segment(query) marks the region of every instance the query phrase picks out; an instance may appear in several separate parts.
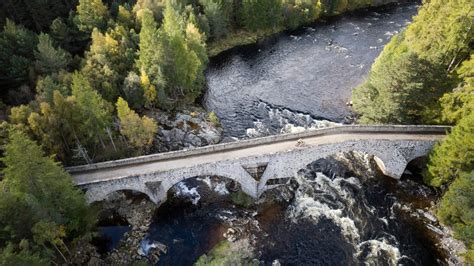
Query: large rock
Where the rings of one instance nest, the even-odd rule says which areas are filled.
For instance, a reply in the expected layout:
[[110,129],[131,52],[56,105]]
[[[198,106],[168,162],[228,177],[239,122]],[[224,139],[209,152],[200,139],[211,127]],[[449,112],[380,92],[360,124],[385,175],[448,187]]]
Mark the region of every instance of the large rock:
[[153,149],[156,152],[164,152],[210,145],[219,143],[221,141],[222,131],[221,127],[213,124],[208,118],[208,113],[204,110],[200,108],[189,108],[192,110],[183,110],[173,114],[169,114],[161,112],[150,112],[146,115],[155,119],[159,125],[159,130],[157,136],[157,143]]

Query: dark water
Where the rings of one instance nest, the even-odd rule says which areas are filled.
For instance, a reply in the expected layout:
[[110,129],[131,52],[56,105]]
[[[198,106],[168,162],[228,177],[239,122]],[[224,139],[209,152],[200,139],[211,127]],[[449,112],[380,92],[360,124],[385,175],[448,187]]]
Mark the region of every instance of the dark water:
[[[313,125],[315,119],[325,119],[342,123],[351,113],[346,104],[350,99],[352,89],[362,82],[374,61],[390,38],[409,24],[418,7],[416,4],[405,4],[358,11],[352,14],[329,19],[291,33],[286,33],[257,45],[252,45],[233,49],[213,59],[207,73],[208,90],[205,99],[207,109],[215,111],[223,124],[226,136],[241,138],[247,136],[247,129],[254,128],[262,134],[277,134],[288,124],[306,127]],[[250,135],[255,135],[252,129]]]
[[168,246],[168,253],[161,256],[158,265],[191,265],[203,254],[208,252],[220,241],[224,239],[223,234],[230,227],[242,233],[240,237],[254,239],[254,255],[261,265],[270,265],[275,259],[284,265],[354,265],[366,263],[372,265],[435,265],[443,263],[443,255],[438,251],[426,225],[439,226],[424,216],[431,201],[437,197],[436,192],[413,180],[414,176],[405,176],[401,182],[379,175],[368,177],[357,177],[333,160],[318,160],[301,171],[297,178],[274,193],[289,195],[286,200],[273,195],[266,195],[260,204],[250,207],[235,206],[229,195],[222,195],[213,191],[207,183],[192,179],[182,182],[179,188],[170,194],[170,200],[158,209],[146,243],[158,241]]

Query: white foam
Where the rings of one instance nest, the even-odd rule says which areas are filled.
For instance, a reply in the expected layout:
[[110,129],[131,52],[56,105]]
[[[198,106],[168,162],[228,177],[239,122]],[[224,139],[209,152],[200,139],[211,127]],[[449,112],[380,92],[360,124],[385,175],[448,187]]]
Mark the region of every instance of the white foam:
[[176,196],[184,198],[190,199],[193,205],[196,205],[199,201],[201,198],[201,197],[197,190],[197,187],[189,188],[188,188],[184,182],[181,182],[176,185]]
[[[316,177],[314,181],[307,182],[303,177],[296,177],[297,182],[300,183],[300,189],[297,190],[294,201],[289,210],[289,218],[295,222],[302,217],[310,218],[316,222],[323,216],[332,221],[341,228],[341,232],[347,240],[353,243],[357,243],[359,241],[360,237],[359,231],[355,224],[354,220],[344,214],[344,207],[350,208],[354,203],[354,200],[350,193],[341,186],[345,182],[361,187],[357,178],[347,178],[349,179],[340,178],[330,179],[322,173],[316,173]],[[304,187],[309,185],[307,184],[310,183],[318,189],[326,192],[335,196],[335,198],[339,198],[346,202],[340,202],[339,207],[330,206],[327,204],[306,193]]]
[[148,255],[150,250],[158,247],[156,243],[152,242],[148,239],[144,238],[140,243],[140,249],[138,250],[138,254],[142,256],[146,256]]
[[[383,253],[388,256],[387,261],[391,265],[397,265],[399,260],[402,257],[398,248],[388,243],[385,239],[379,240],[371,239],[373,240],[368,240],[360,243],[357,247],[357,251],[355,257],[364,261],[366,265],[377,265]],[[362,252],[368,248],[370,252]],[[363,254],[364,254],[364,258],[360,258]]]

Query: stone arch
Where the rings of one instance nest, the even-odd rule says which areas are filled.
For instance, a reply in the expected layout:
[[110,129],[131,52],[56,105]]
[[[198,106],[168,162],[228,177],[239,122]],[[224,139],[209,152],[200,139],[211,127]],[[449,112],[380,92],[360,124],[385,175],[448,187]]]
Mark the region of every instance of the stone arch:
[[258,198],[257,188],[258,184],[248,172],[238,163],[218,163],[208,166],[198,166],[177,170],[172,173],[157,173],[145,179],[151,180],[162,180],[159,189],[155,191],[154,195],[152,196],[159,204],[167,200],[167,192],[174,186],[180,182],[194,177],[205,176],[220,176],[234,181],[240,185],[243,192],[254,198]]
[[114,192],[121,191],[135,191],[147,195],[150,200],[154,201],[153,195],[149,189],[143,184],[139,182],[130,182],[130,180],[120,179],[115,180],[107,181],[97,183],[93,183],[83,187],[87,189],[85,194],[86,200],[89,203],[101,201],[107,198],[107,196]]
[[151,172],[136,176],[120,178],[89,184],[83,187],[87,189],[86,198],[89,203],[103,200],[110,194],[116,191],[127,190],[131,190],[140,192],[148,196],[150,200],[157,204],[165,202],[167,198],[167,193],[173,186],[182,181],[193,177],[202,176],[221,176],[232,180],[240,184],[242,191],[250,196],[254,198],[258,197],[257,189],[258,183],[239,163],[232,162],[218,163],[208,165],[190,167],[167,172]]
[[262,175],[262,181],[259,185],[259,195],[271,187],[266,185],[266,182],[271,179],[282,179],[292,177],[300,170],[316,160],[330,156],[340,152],[345,152],[358,151],[373,156],[380,170],[386,175],[399,180],[407,165],[405,146],[410,146],[408,142],[403,145],[397,145],[392,141],[374,140],[365,140],[363,141],[350,141],[341,143],[325,145],[321,145],[299,150],[280,156],[275,156],[270,159],[267,167],[267,171]]

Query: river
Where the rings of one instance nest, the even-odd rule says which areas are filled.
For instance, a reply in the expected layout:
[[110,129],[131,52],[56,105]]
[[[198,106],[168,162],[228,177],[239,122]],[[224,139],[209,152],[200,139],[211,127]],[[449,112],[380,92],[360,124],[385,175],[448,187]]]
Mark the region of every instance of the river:
[[293,32],[283,33],[258,44],[235,48],[212,59],[207,72],[208,89],[204,102],[208,110],[215,111],[222,123],[227,137],[245,138],[279,133],[283,130],[288,130],[288,125],[303,127],[317,127],[320,123],[314,120],[329,120],[335,122],[346,122],[351,115],[350,109],[346,104],[350,99],[352,89],[363,81],[375,59],[392,36],[399,32],[410,23],[412,16],[417,13],[418,4],[405,4],[397,6],[388,6],[370,10],[361,10],[348,15],[331,18]]
[[[228,180],[216,177],[201,177],[189,179],[175,186],[169,193],[168,201],[157,209],[147,235],[140,243],[145,254],[155,240],[167,246],[167,254],[161,255],[158,265],[191,265],[201,256],[226,239],[233,240],[235,250],[228,251],[231,256],[248,256],[247,261],[263,265],[357,265],[431,265],[447,263],[449,257],[439,246],[438,237],[443,230],[429,211],[439,194],[421,183],[419,175],[407,173],[399,182],[374,171],[369,156],[361,154],[346,154],[317,161],[302,170],[290,183],[266,194],[255,204],[238,204],[238,194],[229,190]],[[207,71],[208,90],[203,100],[207,110],[216,112],[222,123],[226,140],[248,138],[321,127],[353,121],[351,111],[347,104],[350,98],[352,89],[363,81],[375,59],[392,36],[403,30],[417,11],[418,4],[402,4],[363,10],[318,22],[296,31],[283,33],[256,44],[233,49],[213,58]]]

